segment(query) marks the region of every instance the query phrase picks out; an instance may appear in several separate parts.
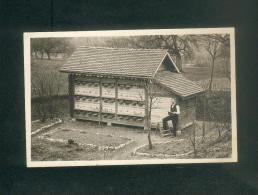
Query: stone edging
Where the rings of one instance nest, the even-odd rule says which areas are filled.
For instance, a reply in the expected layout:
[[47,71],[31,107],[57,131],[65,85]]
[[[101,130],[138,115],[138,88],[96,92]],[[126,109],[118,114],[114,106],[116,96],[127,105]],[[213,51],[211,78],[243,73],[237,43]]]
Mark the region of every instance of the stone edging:
[[[54,126],[63,122],[60,118],[56,118],[59,120],[48,125],[42,127],[33,132],[31,132],[31,135],[34,135],[42,131],[50,128]],[[36,121],[33,121],[34,124]]]
[[[128,141],[117,146],[100,146],[93,144],[87,144],[77,143],[78,145],[83,147],[88,146],[95,148],[99,149],[97,150],[110,151],[120,149],[128,145],[135,141],[133,140],[125,137],[119,136],[115,136],[110,134],[106,134],[96,133],[94,134],[108,136],[113,137],[117,137],[126,139],[130,139]],[[41,135],[43,136],[38,136],[38,138],[43,139],[45,139],[52,142],[56,142],[67,143],[67,140],[63,139],[55,139],[46,137],[44,136],[49,135],[54,133],[59,130],[57,129],[56,131],[48,132]],[[77,130],[73,130],[71,131],[75,131]],[[84,130],[80,130],[78,131],[82,131]]]
[[40,119],[36,119],[38,120],[35,120],[31,122],[32,124],[40,121]]
[[[171,155],[167,154],[160,154],[162,153],[156,154],[152,154],[140,152],[138,152],[136,151],[143,147],[147,146],[149,144],[145,144],[143,145],[142,145],[134,149],[133,154],[135,155],[149,157],[167,158],[172,158],[184,156],[188,155],[192,153],[194,152],[192,151],[186,153],[180,154]],[[172,140],[165,142],[159,142],[153,143],[153,145],[156,144],[165,144],[176,141],[182,141],[186,139],[180,139],[178,140]]]

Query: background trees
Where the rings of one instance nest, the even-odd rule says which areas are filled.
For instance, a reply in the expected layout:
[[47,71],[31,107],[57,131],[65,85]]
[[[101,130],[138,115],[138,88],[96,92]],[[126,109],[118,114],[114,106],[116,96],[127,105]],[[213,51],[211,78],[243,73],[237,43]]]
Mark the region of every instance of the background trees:
[[[170,53],[181,72],[184,72],[184,69],[188,64],[195,65],[201,64],[207,67],[210,65],[211,68],[216,66],[216,61],[221,64],[222,73],[230,80],[229,49],[230,47],[229,34],[210,34],[208,35],[162,35],[140,36],[116,37],[90,37],[80,38],[82,37],[74,38],[42,38],[32,39],[31,49],[32,55],[36,58],[45,58],[49,59],[54,58],[56,54],[61,53],[65,54],[65,56],[69,56],[74,51],[76,47],[83,46],[105,47],[132,48],[166,49]],[[211,58],[215,59],[213,67]]]
[[167,49],[171,56],[173,56],[176,62],[177,66],[182,73],[183,69],[183,59],[188,60],[192,60],[193,54],[194,54],[193,50],[197,43],[194,36],[188,35],[181,35],[183,36],[175,35],[153,35],[149,36],[143,36],[124,38],[114,38],[107,41],[107,45],[113,47],[129,47],[136,48],[157,49]]
[[195,42],[195,40],[193,36],[187,35],[180,36],[176,35],[158,35],[156,36],[151,36],[139,38],[135,44],[139,47],[144,48],[158,48],[167,49],[171,56],[174,56],[177,66],[181,72],[183,71],[183,67],[182,60],[183,57],[191,59],[193,53],[193,49]]
[[199,38],[200,42],[204,45],[205,50],[206,50],[210,57],[210,68],[211,66],[210,79],[209,85],[208,88],[211,92],[213,81],[215,64],[219,57],[221,62],[220,66],[222,67],[222,72],[230,81],[230,65],[229,61],[230,53],[230,42],[229,35],[227,34],[212,34],[210,35],[203,35]]
[[59,114],[57,111],[58,110],[57,105],[57,101],[56,97],[59,96],[60,89],[61,83],[60,77],[60,73],[53,71],[49,72],[45,71],[41,71],[37,76],[37,80],[32,80],[32,90],[34,90],[34,95],[35,93],[36,97],[34,104],[36,112],[41,121],[43,122],[48,118],[53,118]]
[[39,58],[43,59],[45,54],[46,56],[47,54],[47,59],[50,60],[51,58],[51,54],[55,55],[55,56],[59,53],[63,53],[67,55],[70,55],[74,50],[74,46],[70,43],[69,39],[61,38],[39,38],[35,39],[32,39],[31,49],[32,55],[34,55],[35,58]]

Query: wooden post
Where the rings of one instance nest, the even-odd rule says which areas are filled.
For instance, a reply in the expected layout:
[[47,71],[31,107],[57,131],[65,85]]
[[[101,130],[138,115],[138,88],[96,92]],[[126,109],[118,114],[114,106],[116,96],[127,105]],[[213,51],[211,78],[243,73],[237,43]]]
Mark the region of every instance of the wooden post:
[[119,119],[118,118],[118,115],[117,117],[118,113],[118,81],[119,80],[115,79],[115,120]]
[[148,130],[148,129],[149,115],[148,117],[149,113],[149,99],[148,88],[147,90],[148,86],[147,87],[148,83],[146,83],[147,85],[145,87],[145,110],[144,125],[144,130]]
[[182,126],[182,120],[181,122],[182,115],[182,111],[183,113],[185,108],[183,104],[185,103],[183,99],[181,99],[178,97],[176,97],[176,104],[179,105],[180,109],[180,113],[181,112],[178,117],[177,127],[177,131],[179,131],[175,133],[180,135],[181,134]]
[[74,116],[74,75],[72,74],[68,74],[68,85],[69,101],[69,107],[70,117],[73,118]]
[[99,91],[100,89],[99,93],[100,91],[99,96],[100,105],[99,114],[99,126],[101,124],[102,120],[102,80],[100,77],[99,86]]

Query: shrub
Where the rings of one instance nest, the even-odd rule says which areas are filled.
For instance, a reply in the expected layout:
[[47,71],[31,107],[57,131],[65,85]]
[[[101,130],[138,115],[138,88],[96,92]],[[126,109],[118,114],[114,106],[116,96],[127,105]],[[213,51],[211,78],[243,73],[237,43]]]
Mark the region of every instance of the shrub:
[[72,139],[68,139],[68,144],[70,145],[75,144],[75,141]]
[[[203,115],[204,109],[206,112],[206,120],[209,121],[215,121],[219,122],[228,121],[230,124],[231,118],[231,99],[230,92],[222,91],[210,91],[212,92],[207,92],[207,94],[198,98],[197,100],[196,111],[196,116],[197,120],[203,120]],[[206,105],[203,104],[206,99]]]
[[32,81],[32,90],[34,93],[35,97],[37,97],[37,101],[35,103],[35,110],[38,116],[43,123],[47,118],[54,118],[57,114],[57,110],[58,108],[56,100],[54,97],[58,97],[59,95],[60,88],[61,86],[60,73],[53,71],[50,72],[45,70],[40,72],[36,74],[34,79]]
[[197,120],[199,120],[203,121],[203,132],[202,136],[204,140],[205,132],[205,122],[208,122],[210,129],[212,127],[211,126],[218,131],[218,137],[221,137],[221,132],[224,130],[230,130],[231,124],[231,97],[229,92],[221,91],[209,91],[204,95],[197,100],[196,116]]

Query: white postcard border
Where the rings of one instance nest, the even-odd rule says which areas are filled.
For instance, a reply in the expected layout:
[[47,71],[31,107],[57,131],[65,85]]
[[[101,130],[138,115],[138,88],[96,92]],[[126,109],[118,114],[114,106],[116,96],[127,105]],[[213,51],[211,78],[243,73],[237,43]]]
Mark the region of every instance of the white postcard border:
[[[138,165],[173,164],[209,163],[232,163],[238,161],[237,144],[237,126],[236,93],[235,51],[235,31],[234,27],[229,27],[225,28],[215,28],[169,29],[159,29],[125,30],[114,30],[96,31],[52,32],[24,32],[24,74],[25,96],[25,113],[26,135],[26,157],[27,167],[55,167],[78,166],[99,166],[122,165]],[[129,160],[105,160],[83,161],[84,160],[76,161],[32,161],[31,158],[31,76],[30,41],[31,38],[61,37],[88,37],[129,36],[152,35],[169,35],[173,34],[177,35],[190,34],[215,34],[217,33],[221,34],[226,33],[230,34],[230,51],[231,73],[231,102],[232,136],[232,154],[231,158],[202,159],[163,159]]]

